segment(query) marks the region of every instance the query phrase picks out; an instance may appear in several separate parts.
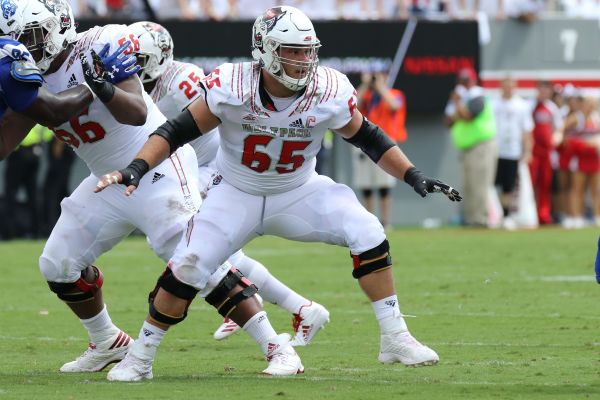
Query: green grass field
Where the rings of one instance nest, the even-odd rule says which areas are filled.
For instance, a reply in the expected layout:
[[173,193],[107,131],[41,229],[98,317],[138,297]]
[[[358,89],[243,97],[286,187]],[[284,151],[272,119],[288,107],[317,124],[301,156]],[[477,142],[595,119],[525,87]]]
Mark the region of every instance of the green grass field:
[[[577,231],[550,229],[527,232],[513,232],[449,229],[431,230],[403,229],[390,233],[396,281],[403,313],[416,316],[407,320],[413,334],[438,352],[442,361],[436,367],[414,368],[378,364],[378,328],[370,306],[350,274],[351,263],[346,249],[318,244],[295,243],[264,237],[247,247],[247,254],[262,261],[273,273],[301,293],[324,304],[331,312],[331,322],[310,346],[298,349],[307,373],[291,378],[265,378],[258,374],[266,365],[257,346],[243,333],[222,342],[213,341],[212,332],[221,321],[215,311],[200,299],[193,304],[187,321],[172,329],[159,348],[152,381],[130,384],[107,382],[104,373],[60,375],[57,368],[81,353],[87,345],[85,330],[67,308],[49,291],[38,270],[37,261],[43,242],[0,242],[1,277],[0,282],[0,399],[329,399],[586,399],[600,399],[600,287],[593,278],[593,263],[598,232],[592,229]],[[114,321],[136,338],[147,309],[146,296],[164,266],[148,249],[143,238],[131,238],[97,261],[105,275],[105,298]],[[272,305],[265,306],[277,331],[291,331],[290,316]]]

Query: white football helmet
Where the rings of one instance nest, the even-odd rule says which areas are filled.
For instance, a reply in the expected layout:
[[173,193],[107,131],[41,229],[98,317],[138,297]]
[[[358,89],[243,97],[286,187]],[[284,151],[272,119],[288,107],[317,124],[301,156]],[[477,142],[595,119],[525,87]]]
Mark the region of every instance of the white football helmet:
[[[297,91],[309,84],[313,78],[318,64],[318,50],[321,46],[311,21],[303,12],[296,8],[288,6],[268,8],[264,14],[258,17],[253,25],[252,50],[252,55],[255,60],[260,62],[262,67],[290,90]],[[285,48],[294,51],[298,50],[303,55],[298,58],[285,58],[281,55]],[[284,70],[284,64],[288,66],[298,77],[291,76]]]
[[69,3],[65,0],[0,0],[0,6],[3,18],[0,18],[0,26],[1,34],[8,35],[24,44],[30,51],[42,73],[46,72],[55,57],[71,43],[76,40],[76,32],[73,14]]
[[141,69],[138,73],[143,83],[154,81],[160,77],[166,70],[173,60],[173,54],[174,44],[170,34],[164,27],[156,23],[147,21],[142,21],[130,25],[129,28],[133,32],[140,42],[140,46],[139,50],[134,51]]

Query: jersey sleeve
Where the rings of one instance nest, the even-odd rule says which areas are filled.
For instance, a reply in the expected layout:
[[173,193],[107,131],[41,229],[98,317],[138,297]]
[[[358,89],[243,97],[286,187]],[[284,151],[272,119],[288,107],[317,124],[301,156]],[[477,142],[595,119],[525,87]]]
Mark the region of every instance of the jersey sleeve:
[[29,108],[37,98],[38,94],[38,90],[42,82],[42,78],[40,74],[38,80],[36,76],[30,77],[30,79],[19,79],[15,77],[11,71],[17,67],[12,65],[20,61],[9,60],[3,61],[0,65],[0,85],[4,94],[6,104],[15,111],[21,112]]
[[190,103],[194,101],[199,96],[204,92],[199,87],[199,82],[205,77],[203,69],[193,64],[188,64],[184,69],[173,78],[169,85],[168,90],[171,99],[175,104],[176,108],[181,111],[188,107]]
[[41,74],[29,52],[21,43],[11,40],[3,39],[0,43],[0,56],[2,57],[0,61],[0,88],[4,94],[5,102],[14,111],[21,112],[29,108],[38,96],[38,90],[43,81]]
[[219,66],[208,75],[201,80],[199,86],[210,110],[215,116],[221,118],[222,109],[222,105],[226,104],[231,95],[231,73],[233,68],[233,64],[226,63]]
[[332,101],[332,112],[329,127],[332,129],[339,129],[347,125],[356,111],[357,107],[357,93],[353,86],[345,75],[336,71],[334,76],[337,81],[338,87],[338,92]]

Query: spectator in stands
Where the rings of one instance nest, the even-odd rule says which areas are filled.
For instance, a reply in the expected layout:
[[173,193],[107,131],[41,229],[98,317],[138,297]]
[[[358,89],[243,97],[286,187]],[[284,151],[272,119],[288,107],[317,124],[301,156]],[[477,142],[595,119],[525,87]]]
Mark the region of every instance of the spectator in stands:
[[371,10],[369,2],[366,0],[337,0],[338,15],[340,19],[349,20],[366,20],[372,18]]
[[254,21],[257,15],[261,15],[266,9],[278,6],[281,1],[275,0],[259,0],[261,1],[253,0],[230,0],[231,14],[232,18],[240,20]]
[[75,17],[80,16],[84,18],[94,17],[107,18],[116,18],[135,19],[147,17],[148,13],[149,0],[77,0],[70,2],[74,12]]
[[[438,19],[441,17],[447,17],[447,13],[449,9],[450,0],[404,0],[401,7],[407,7],[407,14],[414,17],[426,19]],[[400,12],[402,15],[402,10]]]
[[160,20],[175,19],[192,20],[199,19],[202,6],[199,0],[148,0],[155,14]]
[[227,19],[231,19],[232,15],[232,0],[200,0],[200,19],[207,19],[217,21],[219,21]]
[[503,209],[504,218],[508,216],[512,200],[512,196],[517,180],[518,165],[520,161],[528,164],[530,160],[533,142],[532,136],[533,122],[528,104],[519,96],[514,93],[515,81],[510,78],[505,78],[502,82],[502,96],[493,102],[493,106],[497,130],[498,152],[498,161],[496,179],[495,183],[501,187],[500,201]]
[[70,2],[73,13],[75,17],[91,17],[93,14],[89,7],[88,6],[85,0],[76,0]]
[[[582,111],[583,98],[573,87],[566,86],[563,91],[563,96],[567,105],[568,109],[565,119],[562,141],[557,149],[559,160],[559,164],[556,176],[557,192],[557,198],[555,202],[555,215],[558,214],[561,218],[561,224],[566,228],[575,228],[574,210],[571,205],[570,197],[572,176],[577,167],[577,159],[574,151],[578,142],[577,137],[579,133],[583,131],[584,117]],[[564,114],[561,107],[561,115],[565,115]]]
[[595,224],[600,227],[600,159],[598,152],[597,145],[600,132],[600,116],[597,109],[598,104],[596,98],[592,97],[585,97],[583,101],[581,113],[582,117],[582,122],[580,126],[581,131],[571,140],[574,148],[573,152],[578,161],[577,169],[573,172],[569,199],[573,215],[572,225],[570,227],[577,228],[581,228],[585,226],[585,195],[588,190],[591,196],[592,202],[592,210]]
[[466,226],[483,227],[488,227],[488,194],[493,188],[497,159],[496,129],[492,107],[484,95],[483,89],[477,85],[477,77],[474,68],[463,68],[458,73],[457,79],[458,83],[451,95],[445,111],[447,123],[450,127],[454,144],[461,151],[460,160],[462,165],[464,200],[464,222]]
[[[404,142],[407,137],[405,125],[406,113],[406,104],[405,97],[402,91],[387,86],[388,75],[387,71],[383,71],[380,67],[375,67],[372,73],[362,73],[361,83],[357,89],[357,98],[359,110],[368,119],[379,126],[398,144]],[[354,152],[354,184],[355,188],[362,191],[365,206],[369,212],[375,214],[374,198],[379,194],[380,202],[380,220],[383,226],[387,228],[391,226],[390,214],[391,208],[391,190],[395,185],[396,179],[383,171],[359,150]]]
[[544,10],[545,6],[544,0],[506,0],[505,10],[507,16],[518,20],[525,23],[531,23],[536,21],[540,13]]
[[551,224],[553,221],[551,214],[552,209],[551,204],[551,196],[553,173],[553,169],[551,161],[551,155],[555,148],[562,140],[563,121],[558,107],[550,100],[552,95],[552,84],[547,81],[540,81],[538,84],[538,93],[533,112],[534,125],[533,134],[533,146],[532,159],[530,163],[530,172],[537,205],[539,224]]
[[285,4],[301,9],[312,20],[334,20],[338,19],[338,0],[291,0],[285,2]]

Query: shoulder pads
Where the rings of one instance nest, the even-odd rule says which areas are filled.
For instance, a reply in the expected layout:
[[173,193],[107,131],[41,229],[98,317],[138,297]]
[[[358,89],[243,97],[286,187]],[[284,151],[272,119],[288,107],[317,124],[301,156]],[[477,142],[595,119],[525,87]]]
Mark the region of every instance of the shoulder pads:
[[41,86],[43,79],[40,71],[36,64],[30,61],[24,60],[18,60],[11,63],[11,68],[10,73],[13,78],[19,81],[26,82],[31,82],[36,83]]

